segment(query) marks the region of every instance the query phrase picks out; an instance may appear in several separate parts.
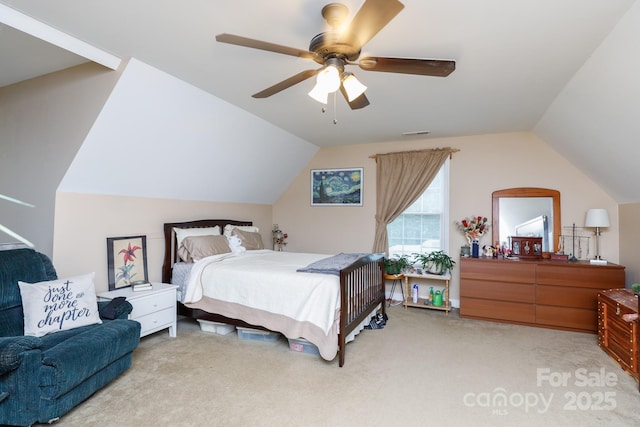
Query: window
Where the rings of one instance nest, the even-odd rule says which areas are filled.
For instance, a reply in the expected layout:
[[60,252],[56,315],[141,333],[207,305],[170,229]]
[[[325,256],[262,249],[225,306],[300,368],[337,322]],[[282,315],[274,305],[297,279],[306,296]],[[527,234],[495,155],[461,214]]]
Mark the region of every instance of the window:
[[427,253],[439,250],[447,251],[448,245],[448,218],[449,160],[447,160],[422,196],[392,222],[387,227],[390,257],[405,255],[409,256],[415,253]]

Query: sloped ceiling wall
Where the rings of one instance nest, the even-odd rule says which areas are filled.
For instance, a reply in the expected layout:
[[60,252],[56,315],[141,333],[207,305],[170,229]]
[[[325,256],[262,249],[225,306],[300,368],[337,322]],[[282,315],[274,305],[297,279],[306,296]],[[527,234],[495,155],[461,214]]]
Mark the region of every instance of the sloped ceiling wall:
[[[48,254],[52,254],[55,201],[56,190],[117,82],[120,75],[119,71],[108,70],[94,63],[87,63],[0,89],[0,193],[26,202],[36,207],[32,208],[0,199],[0,223],[34,244],[37,249]],[[0,243],[16,242],[16,238],[0,231]]]
[[594,53],[568,83],[550,106],[533,131],[604,189],[619,203],[640,202],[640,169],[637,165],[640,154],[639,136],[640,132],[640,78],[638,72],[640,68],[640,2],[636,2]]
[[153,197],[174,199],[267,204],[272,204],[317,151],[318,147],[224,101],[135,59],[131,59],[59,186],[58,191],[98,194]]

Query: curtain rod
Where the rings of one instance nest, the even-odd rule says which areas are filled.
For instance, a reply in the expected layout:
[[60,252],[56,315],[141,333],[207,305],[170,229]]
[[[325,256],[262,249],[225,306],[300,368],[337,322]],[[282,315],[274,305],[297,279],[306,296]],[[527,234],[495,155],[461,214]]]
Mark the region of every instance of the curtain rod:
[[396,152],[377,154],[369,156],[369,158],[376,159],[378,156],[390,154],[409,153],[431,152],[442,151],[449,151],[450,155],[449,156],[451,160],[452,158],[453,153],[458,152],[461,150],[459,149],[446,147],[448,148],[422,149],[424,150],[415,150],[400,152]]

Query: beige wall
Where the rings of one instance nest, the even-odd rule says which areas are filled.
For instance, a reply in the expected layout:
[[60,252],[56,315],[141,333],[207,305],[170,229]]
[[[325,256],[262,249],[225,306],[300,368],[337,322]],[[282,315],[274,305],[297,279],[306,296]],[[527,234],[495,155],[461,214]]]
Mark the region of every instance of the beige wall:
[[[8,227],[33,243],[37,250],[51,256],[53,245],[53,226],[56,189],[117,81],[121,71],[113,71],[94,63],[88,63],[9,86],[0,88],[0,193],[31,203],[36,208],[30,208],[2,201],[0,205],[0,223]],[[0,242],[15,242],[14,238],[0,232]]]
[[[612,225],[602,232],[601,253],[608,261],[619,263],[618,240],[618,208],[614,201],[589,179],[561,157],[533,134],[525,132],[443,139],[410,140],[397,142],[322,148],[273,205],[237,204],[65,193],[58,193],[56,197],[54,248],[54,262],[61,277],[93,271],[97,274],[97,290],[107,289],[106,238],[131,235],[147,235],[149,277],[153,281],[160,280],[164,242],[162,232],[162,223],[208,218],[251,220],[261,228],[265,244],[269,246],[272,223],[277,223],[289,236],[286,251],[327,253],[368,251],[372,250],[375,221],[375,161],[368,157],[377,153],[449,146],[462,150],[452,156],[450,177],[450,252],[459,262],[459,247],[465,243],[464,237],[455,228],[453,221],[472,215],[491,215],[491,193],[499,189],[524,186],[554,188],[561,192],[561,224],[583,226],[586,210],[595,206],[609,209]],[[310,207],[310,169],[364,167],[364,205],[360,207]],[[455,303],[459,298],[459,270],[457,266],[453,274],[451,296]],[[486,236],[481,243],[490,243]]]
[[[459,247],[465,244],[464,236],[456,230],[453,221],[472,215],[491,216],[491,195],[494,190],[523,186],[555,189],[561,192],[561,224],[583,226],[587,209],[595,207],[608,208],[613,225],[603,232],[601,240],[601,254],[611,262],[618,262],[618,211],[616,203],[593,182],[532,133],[524,132],[439,139],[409,140],[397,142],[322,148],[273,206],[273,222],[278,223],[281,229],[289,234],[287,250],[293,251],[326,253],[368,251],[372,250],[375,221],[375,161],[369,156],[380,153],[427,148],[450,147],[462,150],[452,156],[450,172],[450,253],[459,261]],[[364,167],[364,207],[310,207],[310,170],[315,168]],[[457,266],[453,275],[451,297],[456,301],[459,297],[459,275]],[[481,243],[486,245],[492,241],[486,236]]]
[[[640,283],[640,262],[637,251],[637,246],[640,239],[640,227],[638,227],[638,220],[640,217],[640,203],[634,203],[632,204],[623,204],[619,206],[620,214],[619,212],[620,229],[625,231],[620,234],[620,263],[626,267],[626,283],[627,287],[634,283]],[[606,234],[603,232],[602,237]]]
[[59,277],[64,277],[91,272],[96,272],[96,291],[100,292],[108,290],[106,238],[139,235],[147,235],[147,257],[149,280],[160,282],[164,248],[163,223],[204,219],[226,219],[249,220],[260,228],[264,243],[268,247],[271,241],[271,205],[201,202],[133,197],[63,193],[59,192],[56,196],[53,261]]

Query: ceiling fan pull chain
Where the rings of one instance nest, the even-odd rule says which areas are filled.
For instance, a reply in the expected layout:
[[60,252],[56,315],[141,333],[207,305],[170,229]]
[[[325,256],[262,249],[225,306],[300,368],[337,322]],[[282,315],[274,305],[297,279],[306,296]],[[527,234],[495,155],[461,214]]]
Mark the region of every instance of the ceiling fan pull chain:
[[336,125],[337,123],[337,109],[336,96],[336,92],[333,92],[333,101],[334,115],[333,124]]

